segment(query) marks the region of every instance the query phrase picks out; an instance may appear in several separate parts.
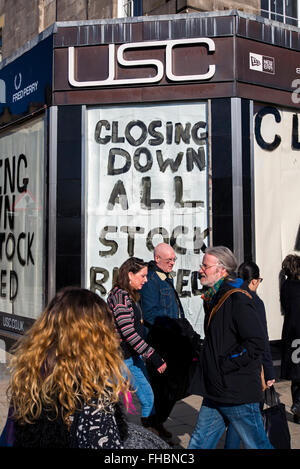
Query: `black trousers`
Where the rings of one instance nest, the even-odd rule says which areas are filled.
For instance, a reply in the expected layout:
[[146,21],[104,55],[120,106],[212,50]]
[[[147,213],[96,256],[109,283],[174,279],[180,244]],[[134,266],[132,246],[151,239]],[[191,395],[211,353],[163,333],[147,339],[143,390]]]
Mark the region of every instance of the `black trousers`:
[[293,405],[298,405],[300,410],[300,381],[298,380],[292,380],[291,385],[291,389],[292,401]]
[[150,330],[146,340],[167,363],[167,367],[165,372],[161,374],[151,367],[151,360],[147,360],[147,368],[154,395],[154,404],[158,422],[162,423],[165,422],[171,413],[176,402],[184,398],[189,394],[188,390],[190,379],[190,373],[189,373],[193,358],[197,356],[198,349],[200,346],[200,337],[193,329],[186,319],[172,319],[167,317],[157,318],[154,325],[150,326]]
[[164,423],[172,412],[173,408],[177,401],[177,395],[176,384],[170,380],[169,374],[167,369],[163,374],[159,374],[152,369],[148,369],[148,371],[150,382],[154,395],[154,405],[155,409],[156,419],[158,423]]

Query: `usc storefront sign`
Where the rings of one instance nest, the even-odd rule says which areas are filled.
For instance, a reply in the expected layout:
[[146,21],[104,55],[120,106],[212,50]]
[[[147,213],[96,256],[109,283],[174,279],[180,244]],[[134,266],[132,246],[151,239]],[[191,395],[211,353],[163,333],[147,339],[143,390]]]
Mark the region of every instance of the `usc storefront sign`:
[[[165,77],[172,82],[193,81],[201,81],[210,79],[214,76],[216,69],[215,65],[206,63],[208,54],[215,52],[215,42],[209,38],[193,38],[187,39],[159,41],[141,42],[123,44],[118,47],[114,44],[110,44],[105,46],[108,51],[108,70],[107,77],[103,79],[85,80],[81,80],[77,78],[77,70],[81,67],[80,56],[76,55],[76,50],[73,46],[68,48],[68,80],[71,85],[75,87],[91,87],[108,86],[137,85],[155,83],[159,82]],[[207,70],[203,73],[191,73],[191,63],[187,63],[187,69],[184,74],[177,74],[174,72],[175,66],[175,61],[174,57],[176,49],[181,46],[197,46],[203,63]],[[139,76],[138,72],[134,78],[117,78],[117,67],[120,66],[126,69],[130,68],[137,72],[141,67],[146,68],[146,76]],[[164,58],[156,54],[157,48],[164,49]],[[149,68],[155,69],[155,75],[149,74]],[[138,58],[137,51],[142,51],[142,58]],[[99,56],[95,55],[95,60],[100,60],[100,49]]]

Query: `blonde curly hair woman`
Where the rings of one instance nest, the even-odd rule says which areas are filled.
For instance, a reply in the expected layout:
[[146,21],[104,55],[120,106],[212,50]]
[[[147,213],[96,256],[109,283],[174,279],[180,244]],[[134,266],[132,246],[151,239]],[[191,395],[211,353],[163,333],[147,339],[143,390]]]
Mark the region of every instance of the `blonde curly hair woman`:
[[57,447],[122,448],[122,439],[126,426],[118,407],[120,392],[126,396],[129,389],[129,382],[124,376],[124,365],[118,339],[115,333],[112,315],[107,305],[97,294],[85,289],[70,287],[59,292],[46,308],[43,313],[16,347],[11,364],[11,377],[9,392],[14,423],[15,439],[14,446]]

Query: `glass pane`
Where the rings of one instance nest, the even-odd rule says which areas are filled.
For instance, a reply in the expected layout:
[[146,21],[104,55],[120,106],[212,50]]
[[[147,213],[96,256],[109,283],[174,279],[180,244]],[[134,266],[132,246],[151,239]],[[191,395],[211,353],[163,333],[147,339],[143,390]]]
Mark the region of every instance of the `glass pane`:
[[261,0],[261,9],[266,11],[269,10],[269,0]]
[[[180,292],[185,280],[181,281],[180,272],[193,272],[199,269],[199,259],[202,233],[206,237],[209,208],[207,196],[208,187],[207,168],[207,140],[208,123],[206,102],[183,102],[183,103],[136,104],[89,107],[87,111],[87,155],[86,166],[87,172],[86,199],[87,230],[85,247],[86,259],[86,273],[85,284],[105,297],[111,288],[114,272],[131,254],[148,260],[153,257],[151,246],[152,242],[156,245],[159,240],[180,236],[180,246],[185,247],[177,255],[176,269],[180,269],[177,275],[176,286]],[[192,293],[182,299],[194,329],[202,336],[203,313],[199,308],[199,296]],[[109,122],[109,128],[118,132],[118,149],[116,144],[103,138],[95,138],[95,128],[99,134],[99,122]],[[127,159],[126,168],[123,162],[125,154]],[[175,175],[177,176],[177,188],[174,184]],[[184,195],[182,201],[178,191]],[[138,140],[141,147],[135,147]],[[156,130],[148,134],[150,128]],[[191,164],[187,171],[187,161]],[[173,160],[169,155],[176,155]],[[130,235],[132,242],[128,243]]]
[[39,118],[14,129],[1,134],[0,143],[0,151],[3,156],[0,175],[0,185],[4,190],[2,207],[5,207],[0,214],[1,234],[11,252],[6,251],[1,260],[1,277],[6,271],[6,284],[2,283],[2,294],[0,300],[0,311],[34,319],[38,317],[43,308],[45,287],[44,282],[44,242],[45,238],[44,227],[44,212],[45,206],[44,195],[45,191],[44,170],[44,155],[45,147],[44,120]]
[[[276,13],[282,15],[283,15],[283,0],[276,0]],[[278,17],[279,22],[280,21],[283,21],[283,18]]]
[[143,13],[143,9],[142,0],[134,0],[133,11],[134,16],[141,16]]
[[[286,13],[285,11],[286,16],[291,17],[297,19],[298,15],[297,8],[297,1],[295,0],[285,0],[286,6]],[[289,23],[287,24],[291,24],[293,23]]]
[[270,3],[270,9],[272,12],[276,12],[276,0],[271,0]]
[[297,19],[286,18],[286,24],[292,25],[294,26],[298,26],[298,22]]

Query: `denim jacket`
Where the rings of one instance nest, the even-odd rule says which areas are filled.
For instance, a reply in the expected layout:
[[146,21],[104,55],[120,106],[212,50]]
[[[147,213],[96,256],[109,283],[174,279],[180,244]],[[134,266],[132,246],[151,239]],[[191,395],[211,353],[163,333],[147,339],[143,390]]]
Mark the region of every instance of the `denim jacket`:
[[180,318],[184,318],[184,312],[179,298],[173,284],[173,279],[170,278],[156,267],[156,265],[153,261],[149,263],[148,277],[148,281],[144,284],[140,293],[141,299],[141,306],[143,313],[143,320],[153,325],[156,317],[167,316],[167,317],[176,319]]

